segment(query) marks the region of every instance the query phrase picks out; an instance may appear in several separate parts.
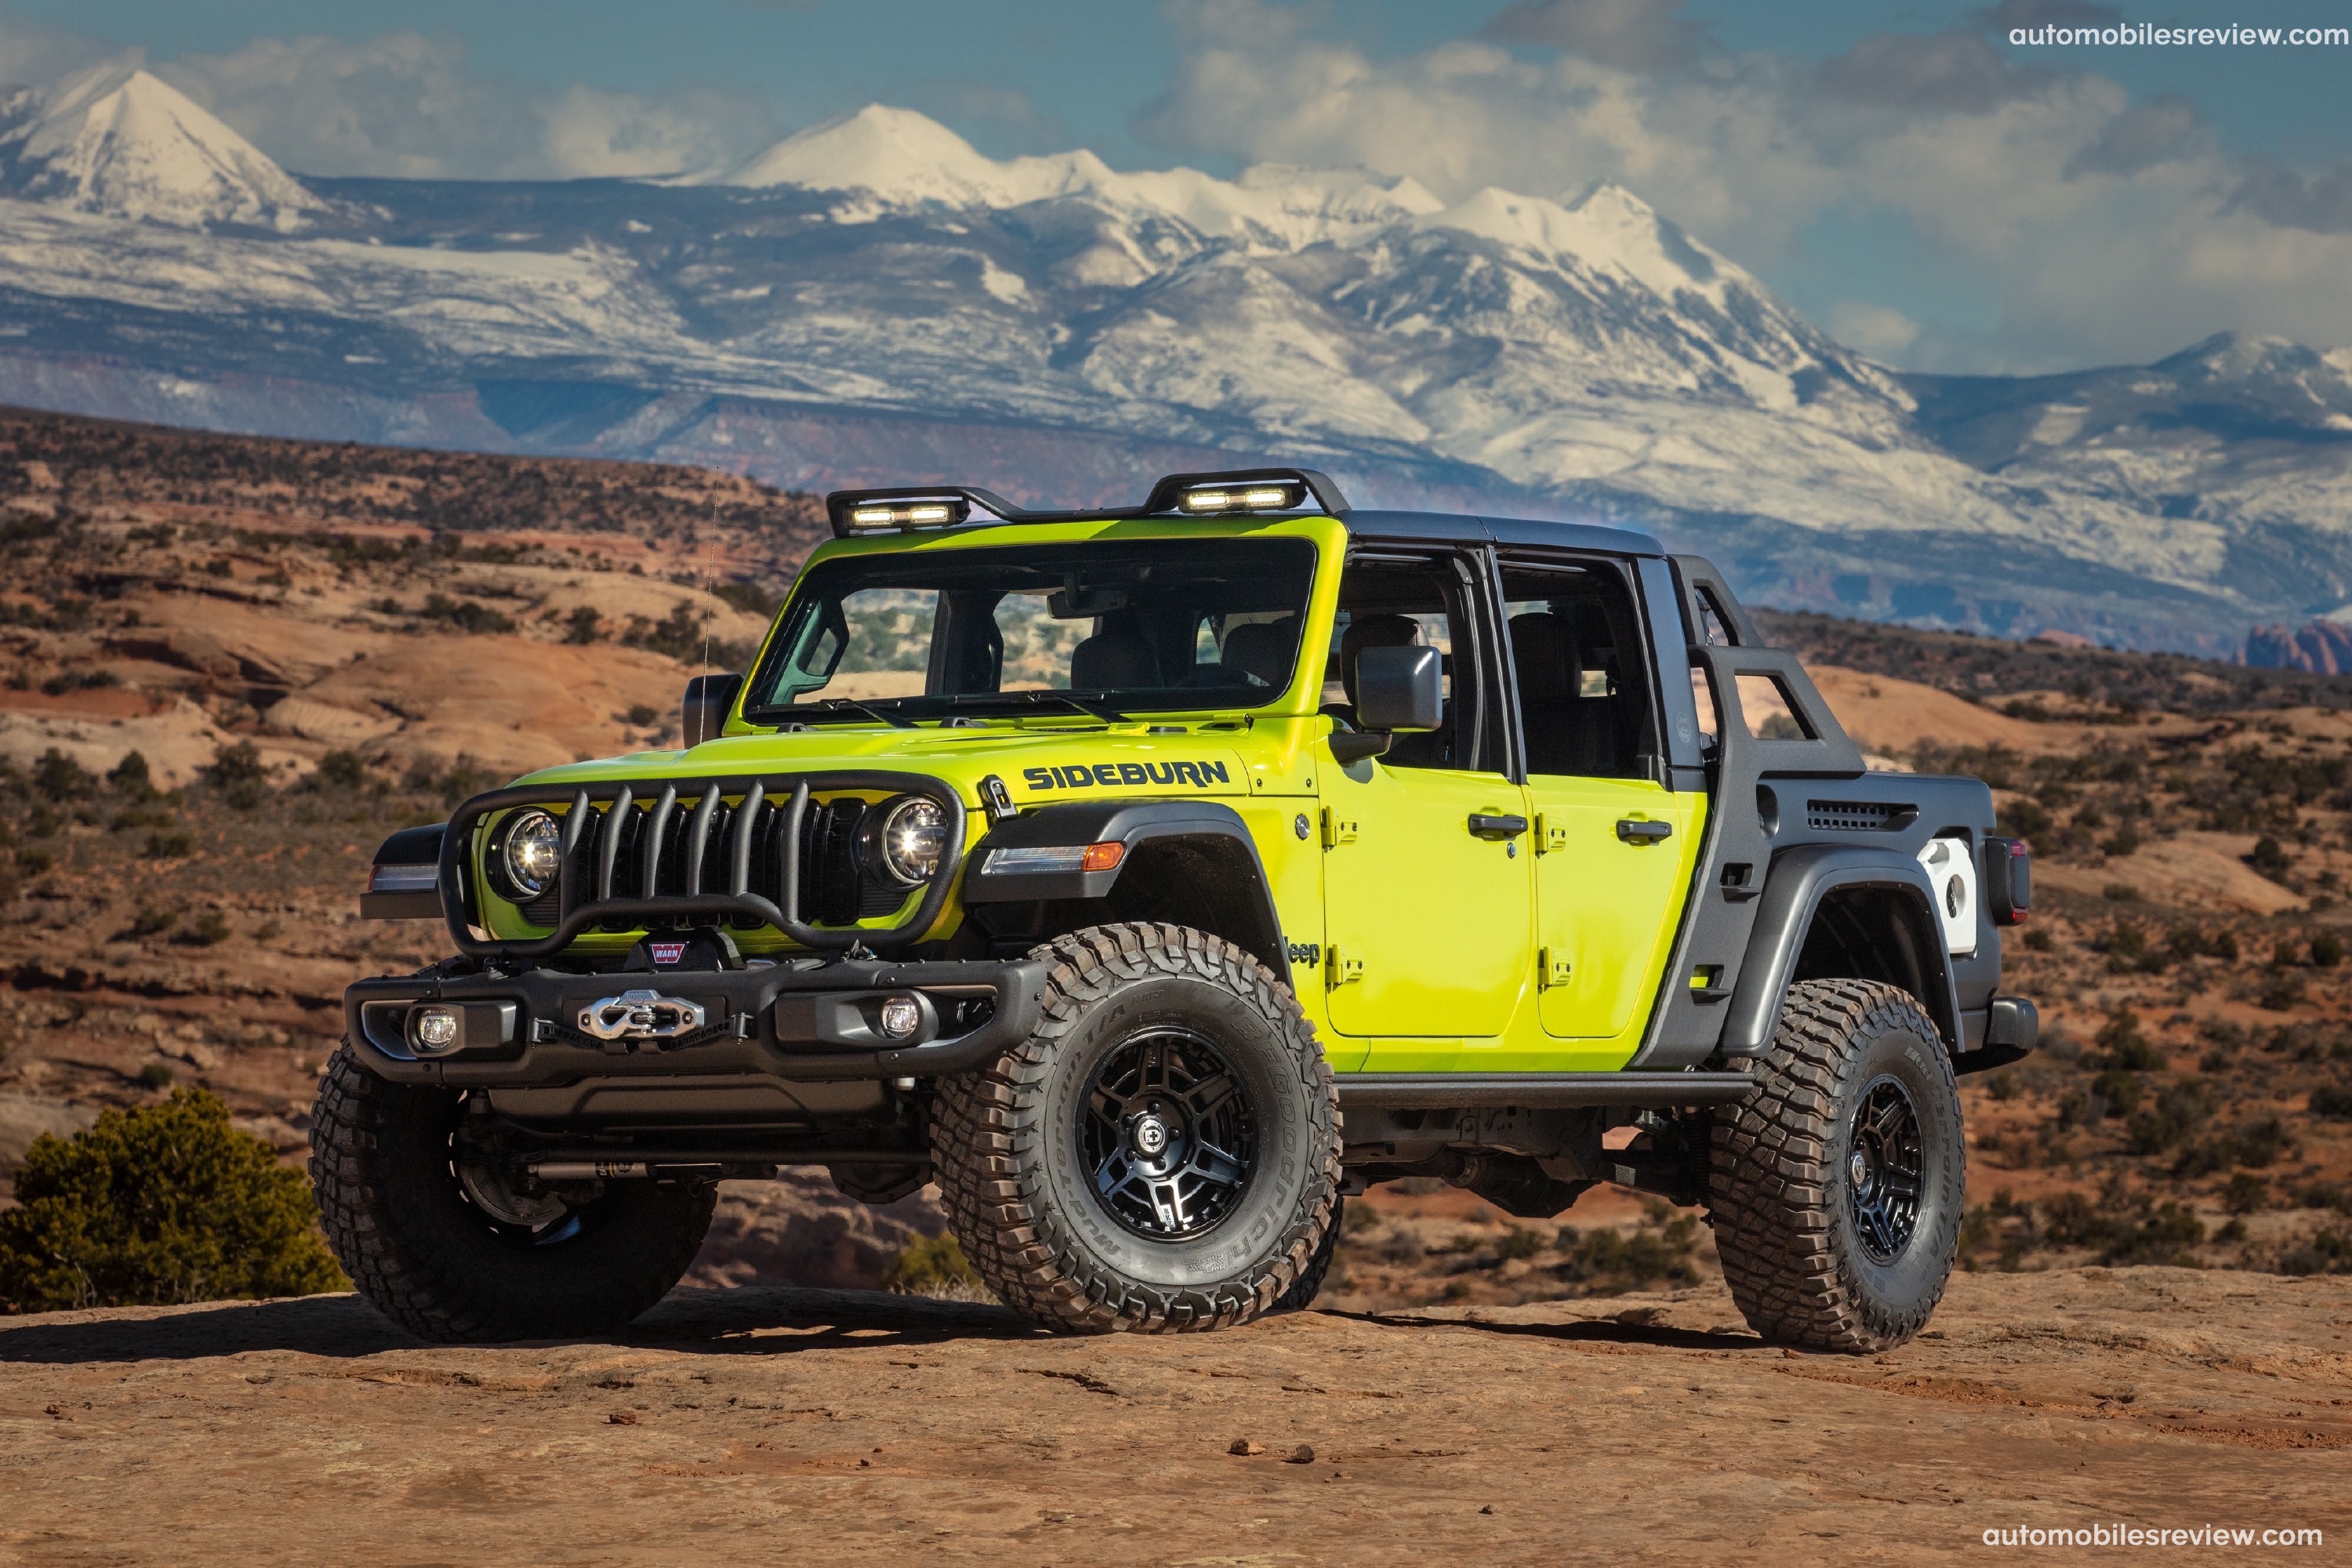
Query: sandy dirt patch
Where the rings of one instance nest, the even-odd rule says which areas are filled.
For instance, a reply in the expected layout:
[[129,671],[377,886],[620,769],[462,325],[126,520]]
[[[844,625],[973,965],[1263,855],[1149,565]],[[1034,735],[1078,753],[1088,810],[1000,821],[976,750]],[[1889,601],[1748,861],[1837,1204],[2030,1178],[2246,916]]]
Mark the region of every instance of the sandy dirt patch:
[[570,1564],[695,1563],[1545,1563],[1651,1555],[1760,1563],[1983,1562],[1986,1528],[2108,1523],[2352,1526],[2343,1486],[2352,1438],[2352,1282],[2154,1269],[1960,1276],[1928,1336],[1885,1358],[1801,1357],[1756,1342],[1719,1289],[1511,1308],[1290,1315],[1221,1334],[1086,1339],[1039,1335],[998,1310],[856,1293],[759,1289],[677,1292],[623,1342],[478,1349],[421,1346],[351,1298],[44,1316],[0,1322],[0,1455],[12,1500],[0,1531],[7,1557],[23,1563],[558,1561]]

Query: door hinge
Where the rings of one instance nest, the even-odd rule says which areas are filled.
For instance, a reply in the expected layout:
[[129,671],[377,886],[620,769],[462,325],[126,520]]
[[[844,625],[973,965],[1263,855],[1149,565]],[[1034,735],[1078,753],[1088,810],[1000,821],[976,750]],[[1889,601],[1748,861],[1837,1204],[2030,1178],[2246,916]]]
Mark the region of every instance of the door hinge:
[[1326,947],[1324,953],[1327,984],[1331,990],[1345,984],[1360,982],[1364,975],[1364,961],[1335,946]]
[[1360,825],[1355,819],[1342,816],[1328,805],[1320,809],[1321,837],[1322,847],[1328,850],[1339,845],[1356,842]]
[[1536,816],[1533,841],[1535,852],[1539,855],[1565,850],[1568,847],[1569,832],[1567,825],[1553,819],[1547,815],[1539,813]]
[[1538,951],[1538,970],[1540,988],[1547,989],[1564,987],[1570,984],[1573,964],[1560,949],[1546,947]]

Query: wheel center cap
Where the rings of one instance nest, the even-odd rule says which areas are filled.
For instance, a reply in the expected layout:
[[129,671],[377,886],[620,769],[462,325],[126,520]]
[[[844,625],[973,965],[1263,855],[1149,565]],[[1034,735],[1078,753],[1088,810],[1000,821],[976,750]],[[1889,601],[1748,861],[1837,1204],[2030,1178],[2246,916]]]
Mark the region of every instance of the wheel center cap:
[[1864,1151],[1857,1148],[1850,1155],[1850,1177],[1856,1190],[1867,1190],[1870,1178],[1870,1161]]
[[1167,1123],[1155,1115],[1146,1114],[1135,1123],[1131,1135],[1132,1142],[1138,1153],[1147,1157],[1157,1157],[1167,1150],[1171,1135]]

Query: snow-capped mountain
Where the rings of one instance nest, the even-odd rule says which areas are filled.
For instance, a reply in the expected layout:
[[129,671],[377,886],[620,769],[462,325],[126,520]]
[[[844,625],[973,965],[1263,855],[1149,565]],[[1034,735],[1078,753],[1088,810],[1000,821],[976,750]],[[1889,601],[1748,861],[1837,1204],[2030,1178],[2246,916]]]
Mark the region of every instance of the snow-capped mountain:
[[[229,132],[186,134],[239,171],[248,195],[167,225],[168,204],[99,200],[51,171],[71,165],[55,132],[0,133],[17,201],[0,200],[0,399],[244,430],[705,461],[799,485],[960,478],[1037,501],[1128,499],[1160,470],[1267,460],[1315,461],[1366,501],[1630,521],[1711,552],[1764,601],[2024,634],[2056,626],[2126,642],[2229,650],[2251,623],[2304,618],[2352,599],[2352,358],[2251,340],[2220,339],[2153,367],[2032,379],[1903,377],[1835,344],[1738,266],[1612,184],[1559,201],[1487,188],[1449,205],[1415,184],[1360,170],[1113,171],[1088,152],[993,161],[923,115],[876,105],[793,136],[734,168],[677,180],[520,184],[292,179],[272,165],[227,160]],[[40,95],[37,125],[156,122],[168,88],[152,79]],[[110,92],[142,108],[97,113]]]
[[10,189],[36,198],[59,201],[80,211],[184,226],[229,224],[291,230],[324,204],[236,132],[172,86],[135,65],[93,67],[45,90],[23,89],[0,105],[0,152]]

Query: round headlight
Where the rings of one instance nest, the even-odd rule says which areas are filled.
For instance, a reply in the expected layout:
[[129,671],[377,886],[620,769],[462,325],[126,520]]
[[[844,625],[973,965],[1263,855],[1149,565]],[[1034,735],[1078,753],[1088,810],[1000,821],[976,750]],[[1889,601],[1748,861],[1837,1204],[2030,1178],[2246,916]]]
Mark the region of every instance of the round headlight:
[[866,863],[903,885],[913,886],[928,880],[938,868],[947,838],[944,815],[937,803],[924,796],[907,795],[885,803],[872,814],[869,841],[872,851]]
[[548,890],[557,880],[561,849],[562,827],[556,818],[543,810],[532,809],[520,813],[510,822],[504,836],[503,866],[509,882],[527,899],[535,898]]

